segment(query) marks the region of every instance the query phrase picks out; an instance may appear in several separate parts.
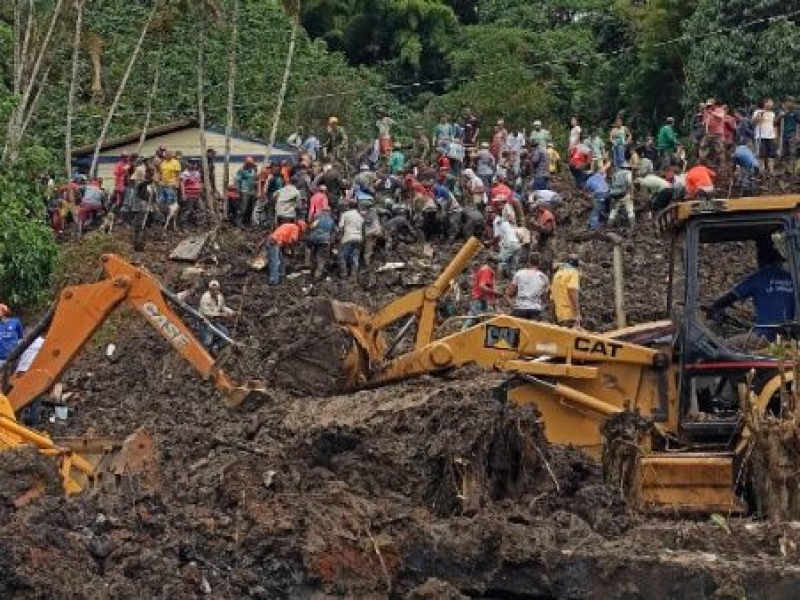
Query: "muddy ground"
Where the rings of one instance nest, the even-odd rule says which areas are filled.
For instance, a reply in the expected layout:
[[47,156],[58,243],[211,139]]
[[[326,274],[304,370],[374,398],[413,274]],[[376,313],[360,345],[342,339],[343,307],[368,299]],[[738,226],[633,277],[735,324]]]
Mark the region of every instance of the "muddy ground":
[[[289,377],[271,386],[261,405],[233,412],[135,314],[125,313],[107,323],[64,379],[71,411],[68,421],[46,426],[53,435],[96,434],[125,436],[143,425],[157,441],[159,475],[156,481],[124,480],[115,491],[64,499],[51,484],[40,500],[17,508],[11,503],[28,484],[0,491],[0,596],[12,598],[449,598],[794,598],[800,581],[799,528],[733,517],[693,520],[643,517],[626,507],[618,492],[602,484],[599,466],[574,449],[549,447],[534,409],[502,406],[490,393],[503,377],[469,369],[443,378],[430,377],[351,395],[310,397],[296,394]],[[433,258],[416,248],[401,248],[391,258],[408,262],[407,270],[366,276],[356,286],[335,279],[313,285],[304,273],[275,288],[247,265],[255,235],[223,230],[204,256],[202,282],[218,277],[229,303],[243,315],[229,326],[245,350],[222,360],[238,377],[263,375],[276,351],[309,334],[305,298],[320,294],[374,308],[434,278],[456,249],[437,245]],[[586,206],[574,204],[564,215],[554,254],[578,253],[584,258],[583,304],[590,328],[608,329],[614,325],[610,242],[583,234]],[[624,234],[628,318],[635,323],[665,318],[667,249],[643,214],[642,227]],[[115,250],[143,263],[176,290],[189,286],[181,277],[183,266],[165,260],[172,241],[154,237],[143,254],[132,253],[122,230],[113,238],[94,237],[66,249],[63,281],[91,279],[98,254]],[[2,481],[32,473],[49,482],[53,472],[27,453],[0,454]],[[103,356],[107,342],[117,345],[118,359],[112,363]]]

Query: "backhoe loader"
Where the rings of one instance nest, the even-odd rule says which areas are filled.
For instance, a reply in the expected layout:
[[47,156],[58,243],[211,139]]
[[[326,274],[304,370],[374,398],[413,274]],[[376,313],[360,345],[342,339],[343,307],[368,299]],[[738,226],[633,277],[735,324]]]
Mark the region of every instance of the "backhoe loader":
[[[542,416],[550,443],[578,446],[599,458],[603,449],[602,424],[612,416],[631,411],[647,419],[651,426],[639,442],[637,474],[631,494],[641,508],[692,511],[743,511],[747,509],[740,471],[751,434],[742,418],[745,401],[760,414],[779,412],[780,394],[793,390],[794,365],[765,351],[741,351],[732,346],[726,331],[704,317],[702,307],[727,289],[713,290],[703,283],[720,278],[718,262],[721,258],[744,272],[755,268],[755,248],[771,243],[782,252],[793,281],[794,314],[800,314],[800,195],[699,201],[671,205],[658,216],[659,229],[670,242],[669,289],[664,320],[601,334],[496,314],[469,329],[437,338],[436,306],[453,282],[482,248],[480,240],[470,239],[432,285],[403,296],[374,314],[352,304],[320,300],[315,314],[348,330],[354,342],[343,359],[351,388],[370,387],[472,364],[512,375],[497,393],[506,401],[535,404]],[[779,337],[794,340],[797,330],[793,317],[780,326]],[[410,349],[408,338],[413,330],[417,334]]]
[[[211,382],[222,394],[227,406],[233,408],[260,396],[265,389],[262,383],[250,382],[245,386],[236,386],[175,312],[172,306],[189,313],[218,336],[232,343],[228,337],[163,286],[153,275],[115,255],[104,255],[101,260],[105,278],[95,283],[66,287],[46,315],[9,357],[3,369],[3,392],[0,396],[0,452],[25,444],[34,445],[43,453],[54,457],[58,462],[65,490],[69,494],[77,493],[109,474],[120,475],[135,467],[141,467],[145,456],[152,454],[152,442],[145,432],[139,432],[124,442],[95,439],[54,440],[19,423],[14,415],[55,385],[92,336],[116,309],[126,305],[138,312],[188,362],[197,370],[203,379]],[[45,341],[26,371],[7,376],[15,362],[40,335]]]

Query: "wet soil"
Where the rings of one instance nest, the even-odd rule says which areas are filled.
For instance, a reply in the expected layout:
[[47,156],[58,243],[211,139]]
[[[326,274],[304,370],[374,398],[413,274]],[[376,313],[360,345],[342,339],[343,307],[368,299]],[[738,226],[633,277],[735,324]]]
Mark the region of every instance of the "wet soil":
[[[793,598],[800,583],[799,528],[725,516],[714,519],[647,518],[628,509],[617,489],[603,485],[600,466],[575,449],[549,447],[535,410],[501,405],[491,392],[504,378],[468,368],[447,377],[430,377],[346,395],[332,395],[325,353],[274,368],[296,346],[316,347],[307,298],[319,295],[374,308],[434,278],[457,248],[437,245],[432,258],[414,247],[400,247],[390,259],[409,263],[406,270],[364,274],[357,286],[334,277],[314,284],[297,256],[289,262],[291,279],[274,288],[247,266],[257,234],[222,230],[204,256],[199,290],[210,277],[219,279],[229,304],[241,313],[227,327],[243,347],[220,357],[224,367],[238,378],[270,378],[269,392],[260,405],[233,412],[135,314],[124,314],[105,325],[63,380],[71,408],[69,420],[46,426],[52,435],[96,434],[124,436],[142,426],[153,435],[158,455],[159,486],[144,486],[126,479],[114,490],[67,498],[51,493],[21,507],[9,503],[19,490],[0,490],[0,597],[19,598],[467,598]],[[583,232],[587,209],[577,199],[563,215],[554,255],[578,252],[583,258],[583,302],[589,328],[607,330],[613,326],[611,242]],[[636,323],[664,318],[667,280],[667,249],[643,214],[641,227],[623,234],[629,321]],[[173,244],[156,233],[142,253],[133,253],[125,241],[95,240],[67,249],[76,265],[93,264],[99,251],[115,250],[142,262],[174,290],[190,288],[181,266],[165,259]],[[1,481],[22,481],[19,474],[41,472],[39,462],[20,469],[6,452],[0,456]],[[105,344],[115,343],[119,357],[113,363],[104,357]],[[468,296],[465,291],[457,303],[463,312]]]

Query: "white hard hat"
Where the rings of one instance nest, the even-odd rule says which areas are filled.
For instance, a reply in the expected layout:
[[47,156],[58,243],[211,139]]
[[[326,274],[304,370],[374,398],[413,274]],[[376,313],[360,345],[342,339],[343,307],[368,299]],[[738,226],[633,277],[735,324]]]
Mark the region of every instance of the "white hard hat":
[[220,283],[216,280],[211,280],[208,285],[210,289],[211,288],[218,288],[220,287]]

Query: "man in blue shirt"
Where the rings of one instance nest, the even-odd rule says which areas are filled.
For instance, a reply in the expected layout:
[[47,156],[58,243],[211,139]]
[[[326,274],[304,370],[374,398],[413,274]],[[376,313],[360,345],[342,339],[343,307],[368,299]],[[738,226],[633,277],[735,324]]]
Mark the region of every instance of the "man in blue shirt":
[[593,200],[593,207],[590,217],[589,226],[592,230],[599,228],[602,214],[606,211],[606,204],[610,197],[610,188],[606,176],[606,171],[607,167],[605,165],[600,168],[587,179],[584,186],[591,196]]
[[4,304],[0,304],[0,365],[5,363],[9,355],[24,337],[24,331],[22,323],[20,319],[10,316],[10,312],[8,306]]
[[[758,259],[759,269],[738,284],[729,292],[715,302],[709,310],[712,319],[717,320],[730,305],[752,298],[755,310],[756,323],[752,333],[745,334],[749,341],[748,346],[758,347],[775,340],[779,332],[778,326],[793,322],[795,317],[795,301],[794,286],[791,274],[782,267],[783,258],[770,242],[758,246]],[[744,347],[738,336],[728,342],[735,347]]]

